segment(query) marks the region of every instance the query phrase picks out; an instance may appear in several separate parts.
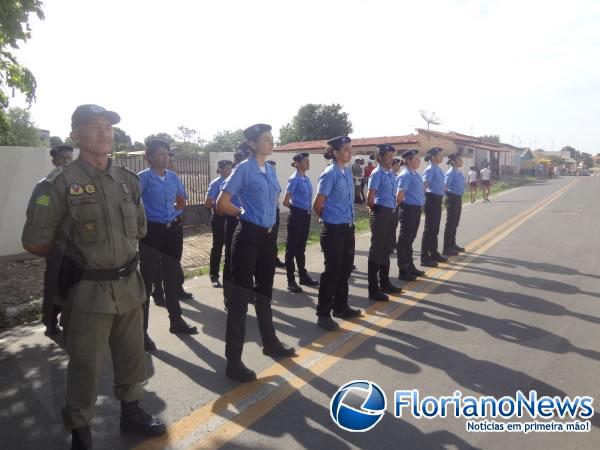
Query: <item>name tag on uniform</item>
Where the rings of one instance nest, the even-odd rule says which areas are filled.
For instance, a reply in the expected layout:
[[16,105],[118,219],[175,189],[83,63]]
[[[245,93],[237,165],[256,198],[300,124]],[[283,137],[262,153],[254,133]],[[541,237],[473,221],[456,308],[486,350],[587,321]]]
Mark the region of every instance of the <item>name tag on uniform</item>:
[[79,199],[75,199],[71,200],[71,205],[75,205],[74,206],[78,205],[93,204],[98,203],[98,200],[95,198],[77,198]]
[[121,183],[122,190],[124,194],[128,194],[130,193],[128,185],[125,183]]

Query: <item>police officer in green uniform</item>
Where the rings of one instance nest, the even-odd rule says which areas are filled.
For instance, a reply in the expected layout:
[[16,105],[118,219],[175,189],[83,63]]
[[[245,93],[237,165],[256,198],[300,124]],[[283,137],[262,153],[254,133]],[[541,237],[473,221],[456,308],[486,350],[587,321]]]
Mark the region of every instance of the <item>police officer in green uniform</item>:
[[122,167],[113,166],[109,157],[113,143],[113,125],[120,121],[119,115],[96,105],[81,105],[73,112],[71,137],[81,149],[79,158],[38,185],[33,192],[27,211],[27,218],[22,237],[23,247],[35,255],[46,256],[57,246],[63,255],[59,276],[58,288],[63,308],[62,320],[65,348],[69,356],[67,372],[66,403],[62,414],[67,428],[72,431],[72,449],[88,449],[93,446],[90,425],[96,400],[96,388],[106,351],[110,349],[113,363],[115,396],[121,401],[120,427],[122,432],[137,432],[147,436],[157,436],[165,433],[165,426],[142,409],[138,403],[143,394],[141,383],[146,379],[142,305],[146,298],[143,282],[138,268],[137,241],[146,234],[146,218],[140,198],[140,183],[137,175]]

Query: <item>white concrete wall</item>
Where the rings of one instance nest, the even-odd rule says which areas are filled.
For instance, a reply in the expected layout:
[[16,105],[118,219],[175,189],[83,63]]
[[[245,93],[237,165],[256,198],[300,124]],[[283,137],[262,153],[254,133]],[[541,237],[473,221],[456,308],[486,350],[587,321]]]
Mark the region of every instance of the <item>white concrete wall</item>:
[[36,183],[47,175],[53,168],[48,148],[10,147],[0,147],[0,194],[0,256],[14,255],[25,252],[21,244],[21,235],[25,220],[25,212],[29,198]]

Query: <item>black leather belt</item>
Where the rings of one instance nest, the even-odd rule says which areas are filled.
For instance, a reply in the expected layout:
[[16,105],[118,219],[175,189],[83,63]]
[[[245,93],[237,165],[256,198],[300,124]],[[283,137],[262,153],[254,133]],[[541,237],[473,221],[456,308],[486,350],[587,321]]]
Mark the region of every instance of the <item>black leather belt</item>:
[[136,271],[139,260],[139,253],[134,258],[122,266],[114,269],[84,269],[81,276],[81,280],[96,281],[112,281],[128,277],[132,273]]

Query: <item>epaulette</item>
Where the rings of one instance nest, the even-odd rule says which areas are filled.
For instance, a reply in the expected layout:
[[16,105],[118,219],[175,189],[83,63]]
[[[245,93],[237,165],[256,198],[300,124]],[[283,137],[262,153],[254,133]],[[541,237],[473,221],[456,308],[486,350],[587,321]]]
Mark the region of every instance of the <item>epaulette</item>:
[[59,166],[54,169],[45,177],[43,181],[50,183],[53,183],[60,173],[64,170],[64,166]]
[[124,165],[119,165],[118,168],[123,170],[129,174],[134,176],[135,178],[139,180],[139,175]]

